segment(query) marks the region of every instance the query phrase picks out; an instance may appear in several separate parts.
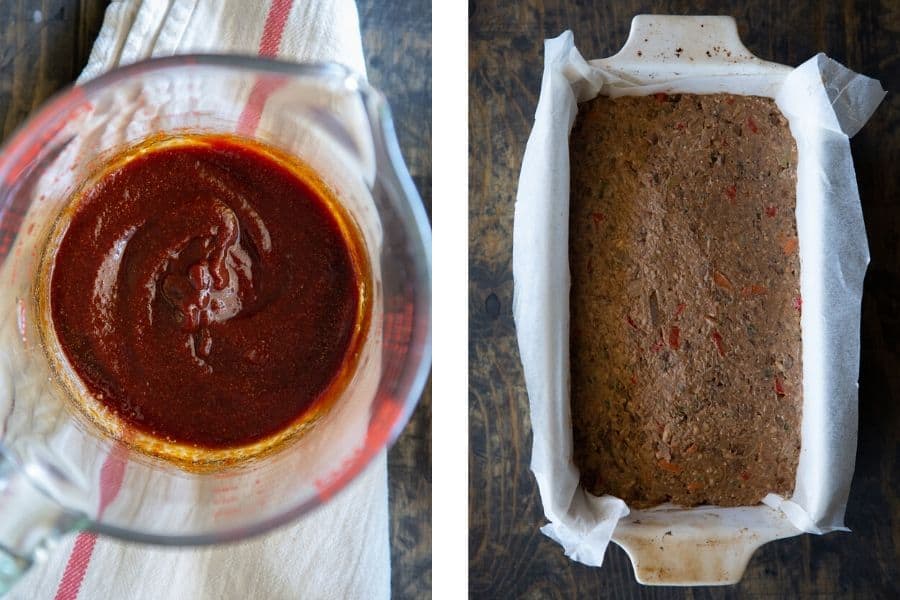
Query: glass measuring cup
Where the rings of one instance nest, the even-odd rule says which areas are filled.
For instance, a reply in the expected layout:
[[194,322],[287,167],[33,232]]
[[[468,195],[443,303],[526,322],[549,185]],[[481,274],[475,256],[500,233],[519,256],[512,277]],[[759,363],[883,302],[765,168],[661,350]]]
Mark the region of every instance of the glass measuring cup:
[[[283,524],[322,504],[343,488],[400,433],[422,391],[430,364],[430,231],[422,206],[400,155],[387,103],[368,83],[337,65],[299,65],[254,58],[211,56],[182,56],[152,60],[121,68],[58,95],[8,141],[0,156],[0,539],[0,593],[6,589],[64,533],[82,528],[133,541],[178,545],[213,543],[243,538]],[[104,156],[158,133],[224,133],[251,138],[300,158],[328,183],[361,232],[372,271],[372,317],[364,348],[347,387],[333,406],[310,430],[277,452],[224,469],[193,472],[140,453],[103,432],[82,416],[57,380],[63,375],[52,367],[55,348],[43,343],[38,328],[35,275],[48,231],[73,192]]]

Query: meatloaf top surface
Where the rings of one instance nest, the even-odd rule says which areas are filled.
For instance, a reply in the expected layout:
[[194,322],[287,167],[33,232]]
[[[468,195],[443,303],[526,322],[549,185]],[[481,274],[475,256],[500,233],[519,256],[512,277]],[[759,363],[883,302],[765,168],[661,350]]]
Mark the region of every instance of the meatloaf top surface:
[[757,504],[769,491],[791,495],[800,449],[801,385],[799,262],[795,217],[796,147],[785,120],[771,99],[728,95],[659,95],[642,97],[598,98],[581,105],[571,137],[570,264],[572,283],[570,298],[571,401],[576,460],[585,488],[596,495],[612,494],[639,508],[669,502],[681,505],[715,504],[725,506]]

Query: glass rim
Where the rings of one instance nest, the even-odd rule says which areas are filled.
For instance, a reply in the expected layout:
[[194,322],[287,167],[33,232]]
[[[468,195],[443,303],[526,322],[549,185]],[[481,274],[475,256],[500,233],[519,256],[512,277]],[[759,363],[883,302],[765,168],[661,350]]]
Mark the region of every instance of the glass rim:
[[[351,90],[360,92],[367,103],[387,104],[384,96],[363,77],[341,64],[333,62],[298,63],[247,55],[233,54],[185,54],[151,58],[115,67],[82,83],[73,82],[52,95],[33,113],[26,118],[7,138],[0,147],[0,185],[7,184],[19,174],[14,168],[31,159],[40,148],[40,144],[58,131],[52,128],[49,135],[40,136],[45,127],[56,125],[60,118],[83,105],[91,93],[101,91],[129,78],[152,72],[177,68],[206,67],[252,71],[279,75],[335,79],[339,77],[352,84]],[[389,125],[389,134],[396,138],[392,123],[389,117],[387,123],[378,122],[379,126]]]
[[[188,67],[206,67],[318,79],[342,80],[348,91],[361,94],[371,122],[383,145],[387,162],[387,175],[399,192],[411,218],[408,226],[421,242],[423,254],[425,285],[429,299],[425,307],[426,324],[419,343],[411,337],[411,346],[419,352],[410,352],[408,363],[414,366],[405,397],[397,398],[399,406],[385,427],[374,428],[370,419],[365,442],[344,467],[329,474],[329,480],[311,497],[271,516],[217,531],[183,534],[150,533],[102,522],[102,518],[88,517],[80,522],[84,529],[128,541],[170,546],[202,545],[241,540],[262,534],[289,523],[337,496],[363,472],[383,450],[390,448],[408,422],[424,390],[431,368],[431,230],[424,208],[401,154],[390,110],[384,96],[363,77],[341,64],[330,62],[298,63],[244,55],[212,54],[186,54],[148,59],[111,69],[83,83],[73,83],[53,95],[15,130],[0,147],[0,186],[12,186],[46,142],[64,126],[67,116],[85,104],[92,93],[101,91],[129,79],[148,73]],[[0,217],[9,209],[8,204],[0,205]],[[380,385],[375,397],[382,395]]]

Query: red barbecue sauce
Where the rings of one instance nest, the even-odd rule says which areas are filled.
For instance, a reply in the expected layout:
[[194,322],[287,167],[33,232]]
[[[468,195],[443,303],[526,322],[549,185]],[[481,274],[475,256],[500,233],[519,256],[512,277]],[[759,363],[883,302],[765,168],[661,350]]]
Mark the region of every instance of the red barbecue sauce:
[[337,378],[353,346],[360,310],[360,276],[353,247],[320,186],[252,145],[230,137],[197,136],[196,143],[152,146],[109,168],[76,199],[66,230],[55,254],[50,285],[51,320],[64,353],[90,393],[129,424],[156,437],[206,448],[224,448],[248,444],[279,432],[303,416]]

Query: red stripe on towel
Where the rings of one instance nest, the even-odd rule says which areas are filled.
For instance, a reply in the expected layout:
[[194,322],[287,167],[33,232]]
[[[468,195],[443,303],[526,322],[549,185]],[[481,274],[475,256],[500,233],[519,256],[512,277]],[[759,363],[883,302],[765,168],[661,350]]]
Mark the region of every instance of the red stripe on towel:
[[[237,131],[240,135],[252,136],[258,126],[263,109],[269,96],[284,85],[284,79],[257,78],[252,88],[247,102],[238,120]],[[258,54],[265,57],[276,57],[279,49],[287,20],[293,4],[293,0],[273,0],[268,13],[261,40],[259,45]]]
[[[81,532],[77,538],[56,593],[55,600],[76,600],[83,580],[90,562],[96,540],[96,534],[89,532]],[[124,477],[126,461],[122,453],[114,450],[107,458],[102,467],[100,475],[100,490],[99,515],[102,515],[106,508],[116,497],[121,487]]]
[[55,597],[55,600],[75,600],[79,593],[81,585],[89,564],[96,541],[96,533],[80,533],[77,538]]
[[293,4],[293,0],[273,0],[268,12],[258,52],[260,56],[269,57],[276,57],[283,35],[286,23]]

